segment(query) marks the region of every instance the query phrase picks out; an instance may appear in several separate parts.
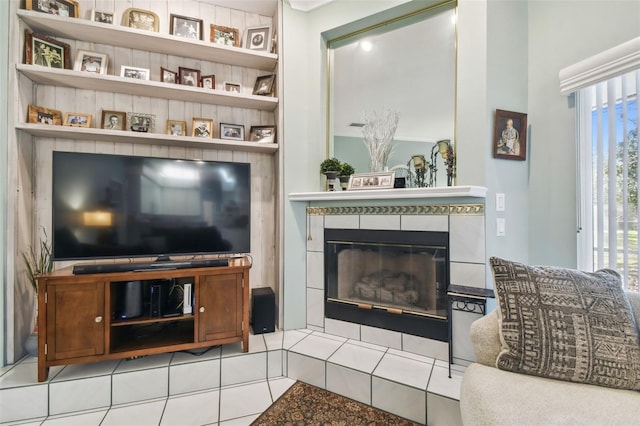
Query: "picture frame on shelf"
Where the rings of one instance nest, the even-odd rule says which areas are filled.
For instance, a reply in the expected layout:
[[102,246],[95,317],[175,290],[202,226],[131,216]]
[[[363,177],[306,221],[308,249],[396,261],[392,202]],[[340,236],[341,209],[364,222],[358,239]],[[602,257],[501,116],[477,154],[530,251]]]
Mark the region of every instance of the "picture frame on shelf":
[[200,70],[196,69],[189,68],[183,67],[179,67],[178,76],[178,83],[182,85],[190,86],[195,87],[200,87],[200,78],[201,74]]
[[242,141],[244,141],[244,125],[223,123],[220,123],[220,139]]
[[91,127],[92,118],[91,114],[79,113],[71,112],[67,112],[64,116],[63,126],[79,127],[83,127],[87,128]]
[[167,120],[166,129],[166,134],[174,136],[187,136],[186,129],[186,121],[176,120]]
[[158,32],[159,30],[159,20],[158,15],[151,11],[135,8],[127,8],[123,14],[123,25],[127,27],[143,30]]
[[493,157],[503,159],[525,161],[526,157],[527,114],[516,112],[496,109],[495,114],[495,128],[493,148]]
[[201,19],[178,15],[174,14],[170,14],[170,34],[179,37],[196,40],[203,40],[203,20]]
[[210,90],[215,90],[215,75],[208,75],[206,76],[202,76],[200,82],[200,87]]
[[359,173],[351,175],[348,183],[347,190],[364,190],[387,189],[393,189],[395,178],[395,171],[391,171],[389,172],[367,173]]
[[255,95],[268,96],[272,96],[274,91],[275,81],[276,74],[261,76],[257,77],[256,82],[254,86],[253,93]]
[[240,47],[241,41],[240,34],[238,29],[229,27],[211,24],[210,27],[210,41],[215,44],[218,44],[231,47]]
[[124,65],[121,66],[120,75],[121,77],[138,79],[143,80],[150,80],[150,70],[147,68],[142,68]]
[[265,125],[263,126],[251,126],[250,130],[249,141],[253,142],[264,143],[276,143],[276,126],[270,125]]
[[224,90],[230,92],[236,93],[240,93],[241,91],[241,85],[236,83],[226,82],[224,84]]
[[173,84],[177,84],[178,82],[178,73],[176,72],[163,67],[161,67],[160,77],[160,81],[163,82]]
[[208,138],[213,138],[213,120],[205,118],[192,118],[192,132],[191,136],[197,137]]
[[272,25],[263,25],[259,26],[248,27],[245,31],[243,43],[243,47],[252,50],[271,52],[271,37]]
[[47,0],[25,0],[26,9],[55,15],[77,18],[79,13],[79,2],[75,0],[57,0],[53,1]]
[[26,64],[39,65],[51,68],[64,69],[71,69],[70,54],[70,45],[48,36],[36,33],[26,28],[25,33],[25,37],[24,60]]
[[127,129],[135,132],[150,133],[154,132],[155,119],[155,115],[146,113],[141,113],[127,112]]
[[47,108],[29,104],[27,114],[27,123],[33,123],[51,125],[62,125],[62,115],[61,111],[54,109]]
[[126,130],[126,114],[125,112],[109,110],[102,110],[101,125],[101,129],[112,130]]
[[78,71],[91,72],[101,74],[107,74],[108,62],[108,55],[103,53],[95,52],[84,50],[77,50],[76,57],[73,70]]
[[94,8],[95,9],[91,9],[90,20],[95,22],[109,24],[113,24],[114,22],[114,13],[112,12],[108,12],[100,11]]

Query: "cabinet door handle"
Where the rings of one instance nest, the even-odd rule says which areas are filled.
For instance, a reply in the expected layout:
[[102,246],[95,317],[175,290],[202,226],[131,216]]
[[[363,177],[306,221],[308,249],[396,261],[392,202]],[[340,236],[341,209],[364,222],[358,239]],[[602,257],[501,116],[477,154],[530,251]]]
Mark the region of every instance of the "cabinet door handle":
[[205,312],[205,307],[200,307],[199,310],[200,314],[201,313]]
[[97,316],[94,321],[97,323],[103,322],[102,321],[103,317],[101,316]]

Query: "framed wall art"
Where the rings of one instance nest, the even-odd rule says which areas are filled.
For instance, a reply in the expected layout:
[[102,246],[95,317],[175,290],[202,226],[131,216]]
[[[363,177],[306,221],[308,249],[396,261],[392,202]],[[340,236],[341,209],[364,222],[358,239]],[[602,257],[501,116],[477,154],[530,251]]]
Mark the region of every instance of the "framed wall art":
[[170,17],[170,34],[175,36],[197,40],[203,40],[203,20],[179,15],[171,14]]
[[213,133],[213,120],[204,118],[192,118],[192,136],[199,137],[211,138]]
[[222,26],[212,24],[210,27],[210,40],[212,43],[235,47],[240,47],[241,41],[238,29]]
[[158,15],[151,11],[134,8],[128,8],[123,14],[123,25],[132,28],[143,30],[158,32],[159,30],[159,20]]
[[184,85],[196,87],[200,87],[200,70],[183,67],[179,67],[178,76],[178,83]]
[[186,122],[178,120],[167,120],[166,133],[175,136],[186,136]]
[[390,172],[370,173],[360,173],[351,175],[350,178],[347,189],[352,190],[386,189],[391,189],[394,187],[395,171]]
[[200,86],[206,89],[213,90],[215,89],[215,75],[206,75],[208,76],[203,76],[201,77]]
[[261,76],[257,77],[253,92],[254,95],[272,96],[274,88],[275,78],[275,74],[271,74],[273,75],[269,75]]
[[244,141],[244,125],[233,124],[221,123],[220,126],[220,139],[234,140],[239,141]]
[[124,112],[108,110],[102,110],[101,127],[102,129],[113,130],[125,130],[126,120],[126,113]]
[[114,14],[111,12],[105,12],[94,9],[91,9],[91,13],[90,18],[92,21],[102,23],[109,24],[113,24],[114,22]]
[[73,69],[77,71],[81,71],[102,74],[106,74],[108,65],[108,55],[101,53],[82,50],[78,50],[76,56]]
[[174,71],[172,71],[163,67],[161,67],[160,78],[161,82],[176,84],[178,81],[178,73]]
[[69,44],[57,40],[51,37],[35,33],[27,29],[25,32],[25,40],[24,59],[26,64],[40,65],[51,68],[70,69],[71,65],[69,57],[70,53],[70,48]]
[[149,80],[150,70],[146,68],[141,68],[123,65],[121,67],[120,76],[122,77],[139,79],[144,80]]
[[33,105],[28,105],[27,118],[27,123],[33,123],[51,125],[62,125],[62,115],[61,111],[53,109],[46,108]]
[[526,160],[526,143],[527,121],[527,114],[496,109],[495,116],[495,130],[493,148],[493,157],[497,158],[523,161]]
[[249,141],[261,143],[274,143],[276,135],[276,126],[251,126],[250,130]]
[[240,93],[241,89],[241,85],[239,84],[227,82],[225,82],[224,85],[224,90],[227,91],[236,93]]
[[81,127],[90,127],[92,118],[91,114],[79,113],[65,113],[63,124],[64,126]]
[[250,27],[245,30],[243,45],[247,49],[271,52],[271,25],[264,25],[260,26]]
[[79,8],[78,1],[72,0],[25,0],[26,9],[61,16],[78,18],[79,14]]
[[127,112],[127,129],[132,131],[145,133],[154,131],[155,120],[155,116],[154,114]]

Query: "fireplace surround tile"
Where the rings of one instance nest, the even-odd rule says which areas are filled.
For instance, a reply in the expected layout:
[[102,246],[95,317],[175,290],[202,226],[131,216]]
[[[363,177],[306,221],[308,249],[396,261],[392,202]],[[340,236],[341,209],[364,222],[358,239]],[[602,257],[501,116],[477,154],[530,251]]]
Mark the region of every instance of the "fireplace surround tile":
[[432,371],[434,360],[430,358],[424,357],[420,360],[413,357],[408,357],[397,353],[386,353],[373,372],[373,376],[382,378],[409,386],[424,391],[426,390]]
[[448,344],[445,342],[435,340],[412,335],[406,334],[402,334],[402,348],[404,351],[435,359],[448,360]]
[[360,325],[358,324],[348,322],[329,318],[325,318],[325,331],[326,333],[344,337],[347,338],[357,340],[361,340],[360,329]]
[[481,288],[485,287],[485,263],[472,263],[450,262],[450,280],[451,284]]
[[307,287],[309,287],[324,290],[324,254],[321,252],[311,251],[307,251],[307,270],[306,277]]
[[325,228],[340,229],[359,229],[360,225],[360,219],[359,215],[330,215],[325,217]]
[[326,389],[330,391],[369,405],[371,404],[371,375],[363,372],[329,362],[326,367],[327,371],[327,377],[326,379],[327,385]]
[[315,251],[322,252],[324,249],[323,241],[324,227],[325,226],[324,221],[325,217],[316,215],[309,215],[308,218],[307,241],[307,250],[311,251]]
[[420,231],[443,232],[448,232],[449,228],[449,215],[401,215],[401,230],[408,231]]
[[373,327],[362,325],[361,328],[361,340],[367,342],[383,346],[385,346],[397,349],[401,349],[402,340],[401,333],[397,332]]
[[347,342],[338,349],[328,360],[329,363],[338,364],[344,367],[349,368],[371,374],[385,354],[385,352],[367,347],[354,344]]
[[331,338],[327,336],[319,336],[315,334],[310,334],[299,342],[292,346],[289,351],[291,352],[316,358],[323,360],[327,360],[347,339],[338,339],[337,337]]
[[309,330],[301,330],[299,329],[297,330],[284,331],[283,342],[283,349],[289,349],[309,335],[312,332]]
[[450,215],[450,262],[456,262],[481,263],[485,263],[485,237],[484,216],[476,215]]
[[372,379],[372,405],[375,407],[409,419],[421,424],[426,424],[426,399],[427,395],[425,391],[416,389],[402,384],[373,376]]
[[307,322],[308,326],[324,327],[324,291],[320,289],[308,288],[307,291]]
[[360,215],[360,229],[369,229],[392,230],[400,230],[400,215]]
[[300,380],[318,387],[325,388],[326,366],[326,362],[323,360],[308,356],[292,352],[288,352],[287,359],[287,377],[297,380]]

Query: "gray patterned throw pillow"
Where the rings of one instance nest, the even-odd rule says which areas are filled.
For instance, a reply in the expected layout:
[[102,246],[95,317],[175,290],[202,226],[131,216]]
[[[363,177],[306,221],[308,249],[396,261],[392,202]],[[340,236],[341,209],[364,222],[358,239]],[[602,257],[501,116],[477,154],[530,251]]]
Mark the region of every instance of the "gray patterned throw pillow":
[[638,336],[638,329],[631,306],[622,288],[620,276],[614,271],[605,269],[590,273],[556,267],[530,266],[493,257],[490,260],[495,281],[495,291],[499,306],[500,337],[502,344],[502,349],[497,359],[497,368],[504,370],[562,380],[625,389],[640,390],[640,340]]

